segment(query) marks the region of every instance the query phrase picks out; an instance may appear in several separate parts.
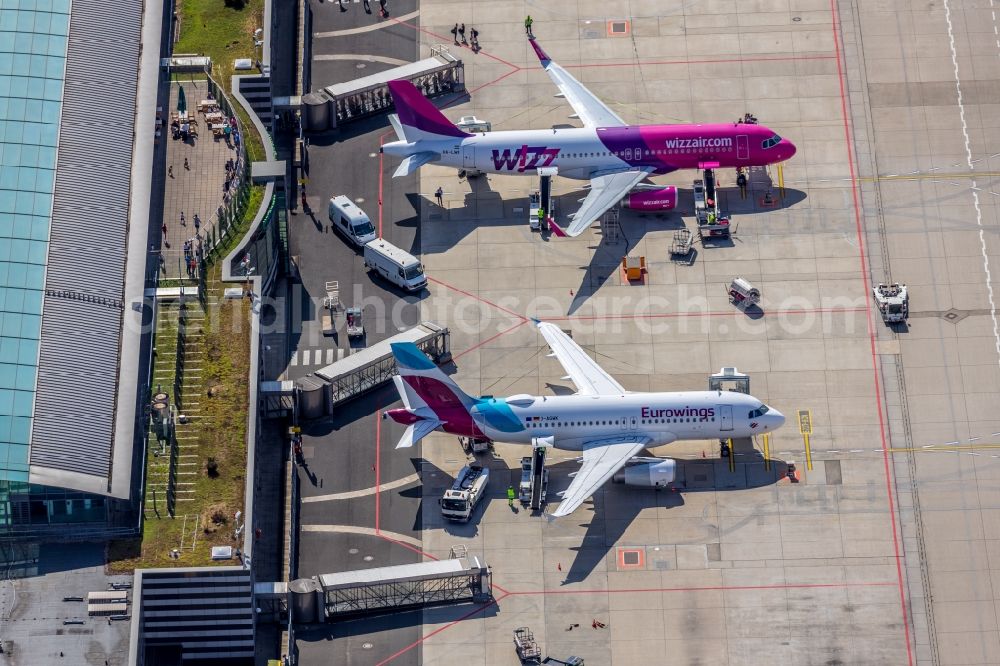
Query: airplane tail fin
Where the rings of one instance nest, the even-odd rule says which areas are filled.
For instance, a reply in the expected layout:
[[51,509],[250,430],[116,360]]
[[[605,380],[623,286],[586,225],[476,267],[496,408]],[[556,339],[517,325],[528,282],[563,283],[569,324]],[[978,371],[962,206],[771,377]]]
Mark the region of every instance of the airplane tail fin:
[[449,377],[442,371],[413,343],[405,342],[390,345],[397,364],[400,380],[397,384],[397,388],[404,387],[400,392],[405,404],[409,403],[413,411],[419,414],[423,406],[438,417],[453,408],[460,408],[468,411],[475,403],[475,399],[468,395]]
[[408,80],[395,80],[387,83],[398,115],[395,121],[390,117],[400,141],[413,142],[423,139],[437,139],[451,137],[468,137],[472,135],[460,129],[449,120]]

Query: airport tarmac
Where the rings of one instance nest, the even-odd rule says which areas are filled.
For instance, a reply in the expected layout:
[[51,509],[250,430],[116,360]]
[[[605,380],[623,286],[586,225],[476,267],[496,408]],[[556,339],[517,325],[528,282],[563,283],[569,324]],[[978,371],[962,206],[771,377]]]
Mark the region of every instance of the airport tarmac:
[[[382,519],[420,526],[419,551],[439,559],[461,544],[493,566],[496,603],[483,607],[426,609],[419,639],[372,663],[516,664],[510,631],[528,625],[549,656],[581,656],[590,664],[633,664],[664,655],[676,664],[1000,664],[995,581],[1000,584],[999,446],[1000,350],[989,269],[997,264],[998,123],[995,118],[996,18],[989,7],[907,3],[866,6],[803,0],[688,3],[666,12],[658,3],[480,4],[426,0],[420,4],[421,56],[444,41],[456,19],[480,30],[481,54],[461,49],[470,99],[444,110],[450,118],[475,114],[498,129],[543,128],[574,122],[523,37],[522,20],[529,10],[545,50],[627,120],[635,123],[725,121],[749,111],[799,147],[783,170],[785,192],[777,207],[764,206],[765,174],[757,174],[745,199],[734,186],[734,173],[719,173],[724,202],[738,225],[732,244],[698,248],[690,266],[670,261],[667,250],[674,231],[691,223],[690,171],[655,180],[682,188],[679,210],[659,215],[622,211],[620,238],[605,238],[597,227],[575,239],[551,238],[528,230],[526,196],[538,184],[531,178],[493,177],[459,181],[454,171],[426,166],[419,172],[420,250],[431,284],[420,315],[451,328],[456,381],[471,393],[502,395],[572,390],[527,318],[557,321],[627,388],[639,391],[699,389],[724,365],[751,375],[751,392],[790,418],[766,445],[771,470],[764,470],[764,441],[730,461],[720,459],[714,442],[682,442],[651,452],[684,460],[689,486],[673,493],[609,485],[570,517],[553,522],[508,508],[501,495],[527,449],[498,444],[489,462],[496,476],[490,502],[466,525],[442,524],[436,499],[466,460],[453,437],[434,434],[410,457],[422,480],[422,499],[415,519],[383,509]],[[890,278],[910,285],[912,314],[908,327],[888,329],[871,306],[870,285]],[[763,291],[762,311],[748,316],[729,305],[723,286],[740,274]],[[625,283],[617,266],[625,254],[646,256],[648,273],[638,286]],[[550,458],[552,492],[567,486],[573,456],[556,450]],[[557,180],[560,217],[573,210],[584,183]],[[377,435],[383,456],[399,432],[385,427]],[[384,492],[386,502],[412,497],[412,487]],[[392,191],[394,162],[386,159],[384,188]],[[793,460],[796,480],[778,474]],[[443,208],[433,202],[439,185],[445,192]]]

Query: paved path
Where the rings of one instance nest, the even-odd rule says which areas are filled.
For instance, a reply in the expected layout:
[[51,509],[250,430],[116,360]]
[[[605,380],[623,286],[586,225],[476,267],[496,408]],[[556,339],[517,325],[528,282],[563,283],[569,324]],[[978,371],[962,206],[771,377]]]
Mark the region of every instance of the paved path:
[[[208,97],[208,81],[197,80],[171,84],[169,107],[162,110],[167,126],[163,134],[166,145],[166,180],[163,211],[163,223],[166,229],[161,278],[173,279],[186,276],[183,247],[185,241],[196,236],[194,218],[197,213],[201,221],[200,234],[204,237],[214,223],[215,213],[223,201],[223,185],[226,173],[225,166],[227,160],[237,158],[237,151],[224,140],[215,138],[209,130],[203,114],[196,112],[199,101]],[[170,113],[176,110],[179,92],[182,85],[185,91],[188,111],[196,114],[200,136],[186,141],[172,139],[169,126]],[[180,222],[182,213],[186,222]]]

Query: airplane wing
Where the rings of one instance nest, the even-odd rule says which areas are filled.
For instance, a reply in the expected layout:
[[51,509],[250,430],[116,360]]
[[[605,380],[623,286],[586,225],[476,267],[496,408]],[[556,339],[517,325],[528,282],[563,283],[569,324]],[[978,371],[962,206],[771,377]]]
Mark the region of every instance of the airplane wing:
[[583,463],[581,468],[576,474],[566,491],[560,493],[562,500],[551,516],[557,518],[571,514],[588,498],[620,469],[630,459],[646,446],[650,439],[646,437],[625,437],[589,442],[583,446]]
[[622,395],[628,392],[589,356],[579,345],[556,325],[535,320],[536,326],[567,373],[568,377],[577,387],[577,393],[583,395]]
[[543,68],[569,103],[585,127],[617,127],[626,126],[626,123],[597,97],[559,65],[551,60],[534,39],[528,40],[540,61]]
[[603,213],[616,204],[636,185],[653,172],[652,167],[639,170],[623,171],[594,176],[591,179],[591,187],[579,210],[575,213],[572,221],[566,228],[561,230],[565,235],[573,237],[577,236],[591,226]]

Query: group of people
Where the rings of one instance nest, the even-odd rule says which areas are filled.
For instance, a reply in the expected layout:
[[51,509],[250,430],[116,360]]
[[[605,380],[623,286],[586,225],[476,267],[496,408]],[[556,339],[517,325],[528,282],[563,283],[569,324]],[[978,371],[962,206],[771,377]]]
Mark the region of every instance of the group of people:
[[222,186],[224,198],[227,202],[231,195],[230,191],[237,177],[237,161],[230,157],[225,163],[226,175]]
[[464,23],[456,23],[451,31],[453,35],[455,45],[462,45],[469,46],[474,53],[480,51],[479,38],[479,32],[472,26],[469,27],[469,39],[466,38],[466,27]]
[[[388,18],[389,15],[387,7],[387,0],[378,0],[379,4],[379,14],[381,18]],[[370,14],[372,13],[370,0],[362,0],[363,6],[366,13]],[[341,12],[345,12],[348,10],[345,6],[345,0],[337,0]]]
[[744,117],[737,119],[736,124],[758,124],[758,119],[750,113],[745,113]]
[[190,238],[184,242],[183,248],[186,272],[189,278],[195,278],[197,275],[198,262],[201,258],[202,249],[202,245],[200,237],[196,238]]

